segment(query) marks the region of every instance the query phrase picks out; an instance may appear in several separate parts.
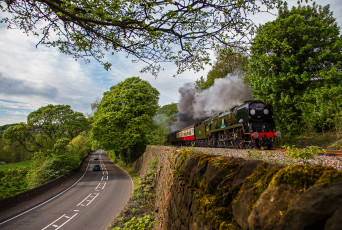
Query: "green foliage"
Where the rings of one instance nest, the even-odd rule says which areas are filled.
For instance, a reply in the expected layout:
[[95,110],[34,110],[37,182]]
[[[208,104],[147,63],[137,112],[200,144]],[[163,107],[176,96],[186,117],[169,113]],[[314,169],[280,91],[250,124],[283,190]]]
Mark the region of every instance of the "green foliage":
[[92,132],[92,137],[95,141],[96,148],[97,147],[108,150],[115,150],[116,156],[126,162],[132,162],[140,156],[144,152],[147,141],[148,143],[147,134],[150,132],[153,121],[152,117],[154,116],[158,108],[158,100],[159,92],[147,82],[137,77],[131,77],[115,86],[111,87],[110,91],[105,92],[100,104],[97,108],[97,110],[94,115],[94,120]]
[[275,21],[267,23],[259,28],[251,49],[251,54],[248,80],[251,85],[254,97],[262,100],[273,105],[275,110],[277,125],[285,135],[301,132],[313,133],[336,129],[340,129],[341,125],[342,89],[342,52],[342,42],[339,29],[328,6],[322,7],[314,4],[313,6],[303,6],[293,7],[291,11],[285,7],[280,9],[279,16]]
[[33,160],[34,160],[30,170],[29,171],[26,179],[28,183],[29,188],[33,188],[43,184],[51,180],[58,178],[58,177],[67,173],[67,171],[64,167],[63,163],[64,163],[62,158],[58,157],[42,157],[43,153],[37,152],[34,157]]
[[32,141],[33,139],[32,133],[26,124],[22,123],[20,123],[13,126],[11,126],[4,131],[2,138],[6,143],[6,144],[3,148],[3,150],[7,152],[15,158],[14,162],[19,162],[27,159],[31,157],[33,152],[37,150],[38,150],[38,146]]
[[40,152],[45,154],[65,152],[67,143],[82,132],[88,129],[90,124],[83,114],[72,110],[69,105],[47,105],[49,106],[42,107],[28,115],[27,124],[22,123],[9,127],[4,131],[3,138],[6,142],[5,150],[6,150],[17,156],[17,162],[28,158],[24,155],[29,155],[30,158],[33,152]]
[[1,126],[0,127],[0,131],[3,131],[12,126],[16,125],[18,123],[13,123],[15,124],[9,124]]
[[14,168],[5,170],[1,169],[3,167],[0,167],[0,199],[10,196],[28,189],[28,186],[26,182],[26,175],[28,170],[27,167]]
[[196,81],[195,86],[197,90],[204,90],[210,87],[214,84],[215,79],[220,78],[225,78],[229,74],[233,73],[234,74],[242,74],[247,72],[248,68],[248,56],[242,52],[244,51],[237,49],[230,48],[226,49],[220,49],[217,54],[216,62],[210,71],[208,72],[206,80],[202,77]]
[[175,122],[177,121],[177,116],[178,110],[177,105],[176,103],[173,103],[165,105],[158,109],[155,119],[159,121],[159,123],[166,123],[167,125],[171,125]]
[[71,109],[69,105],[47,105],[49,106],[42,107],[35,111],[29,114],[27,119],[27,123],[30,128],[34,130],[42,136],[42,139],[36,138],[36,143],[41,146],[45,149],[51,149],[58,139],[65,138],[71,139],[75,137],[81,133],[89,128],[89,122],[82,113],[76,112]]
[[155,222],[154,218],[149,215],[145,215],[147,216],[139,217],[140,218],[133,217],[132,219],[125,223],[123,227],[114,227],[113,230],[142,230],[153,229],[154,224]]
[[149,169],[146,175],[141,179],[141,183],[135,188],[132,197],[128,203],[127,209],[119,215],[110,227],[114,230],[128,230],[132,229],[139,230],[145,230],[153,229],[155,221],[154,213],[156,194],[156,185],[157,181],[156,177],[158,173],[158,162],[155,157],[150,164]]
[[178,111],[176,103],[172,103],[159,108],[156,114],[153,119],[154,121],[154,125],[151,131],[147,136],[148,136],[148,144],[153,145],[166,145],[167,143],[166,137],[167,135],[170,131],[170,126],[172,126],[177,119],[177,115]]
[[13,144],[11,147],[6,143],[2,137],[2,135],[0,132],[0,162],[4,162],[9,163],[14,162],[18,162],[31,159],[32,155],[31,153],[26,151],[23,147],[17,144]]
[[0,1],[0,9],[5,12],[1,21],[9,24],[9,28],[18,28],[24,31],[41,37],[39,44],[56,47],[64,54],[73,55],[75,59],[92,57],[101,63],[107,71],[112,64],[103,61],[105,53],[109,53],[113,55],[117,52],[123,51],[137,60],[143,61],[147,66],[142,70],[150,70],[154,74],[161,70],[160,62],[174,62],[178,67],[179,73],[191,68],[198,70],[203,69],[203,64],[207,64],[210,59],[208,50],[224,46],[230,46],[234,47],[238,44],[242,45],[247,43],[247,38],[254,31],[255,25],[247,16],[261,11],[265,12],[277,7],[283,2],[278,0],[259,1],[241,0],[234,4],[229,0],[223,0],[216,3],[212,2],[191,0],[180,3],[176,1],[108,1],[102,0],[98,1],[68,0],[52,1],[35,0],[27,1]]
[[341,139],[339,140],[338,140],[329,145],[330,149],[341,150],[342,150],[342,139]]
[[72,155],[74,155],[78,156],[79,159],[82,160],[90,153],[91,149],[91,145],[92,141],[88,133],[84,133],[74,138],[68,143],[66,152]]
[[10,163],[4,164],[0,164],[0,171],[6,171],[10,169],[24,169],[29,167],[32,163],[32,161],[23,161],[25,162]]
[[[72,110],[69,105],[48,105],[37,110],[29,114],[27,124],[21,123],[9,127],[4,131],[3,138],[6,142],[7,146],[4,146],[4,150],[15,156],[17,161],[30,158],[34,151],[33,162],[25,177],[26,187],[33,188],[70,172],[78,168],[82,160],[88,155],[91,150],[91,139],[86,132],[89,128],[90,123],[83,114]],[[0,144],[3,143],[1,138]]]
[[315,155],[317,155],[320,153],[325,153],[326,151],[320,147],[316,146],[307,146],[304,148],[297,148],[293,145],[294,146],[284,146],[284,147],[286,150],[286,152],[285,152],[290,158],[295,159],[305,159],[305,160],[309,159],[313,159]]
[[54,146],[53,150],[46,152],[37,152],[33,159],[33,163],[29,171],[26,179],[29,187],[33,188],[49,181],[57,178],[63,175],[65,175],[78,168],[83,159],[90,153],[91,149],[91,138],[85,133],[76,137],[69,141],[69,139],[59,139]]

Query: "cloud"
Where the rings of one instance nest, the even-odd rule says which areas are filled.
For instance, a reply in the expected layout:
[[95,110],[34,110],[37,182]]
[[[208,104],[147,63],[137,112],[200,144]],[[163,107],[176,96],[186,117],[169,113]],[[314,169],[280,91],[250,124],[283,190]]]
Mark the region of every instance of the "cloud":
[[12,79],[3,76],[3,75],[0,71],[0,90],[2,94],[13,95],[22,95],[24,96],[37,95],[49,98],[55,98],[57,95],[57,90],[55,87],[47,86],[41,87],[33,84],[32,82],[24,80]]
[[10,115],[13,116],[25,116],[25,117],[27,116],[27,112],[24,112],[12,110],[0,110],[1,111],[5,112]]
[[11,109],[30,109],[27,104],[23,103],[16,102],[14,101],[0,100],[0,108],[3,107]]
[[[63,55],[57,49],[40,46],[35,48],[37,41],[36,37],[28,37],[20,31],[16,30],[8,30],[0,26],[1,39],[0,40],[0,106],[4,109],[16,108],[20,110],[24,107],[28,109],[27,113],[31,112],[49,104],[70,104],[73,110],[85,113],[90,113],[90,104],[105,91],[105,87],[92,78],[92,74],[96,73],[100,79],[103,72],[95,70],[102,67],[97,63],[93,63],[85,65],[82,61],[76,62],[72,57]],[[3,116],[1,116],[1,123],[3,120]]]
[[[200,72],[188,71],[174,77],[177,71],[175,64],[171,63],[163,63],[162,66],[165,69],[159,73],[158,77],[154,77],[151,73],[141,73],[140,71],[145,65],[144,63],[140,62],[132,64],[131,61],[133,59],[128,59],[122,54],[116,54],[115,58],[108,60],[115,64],[105,77],[110,84],[107,90],[109,90],[109,87],[115,85],[129,77],[135,76],[147,81],[155,88],[160,92],[159,105],[163,106],[164,105],[169,104],[173,102],[175,103],[180,100],[180,95],[178,89],[186,83],[193,82],[198,79],[202,76],[206,76],[209,69],[210,68],[206,68]],[[102,81],[105,79],[101,79]]]
[[31,110],[28,105],[29,104],[12,101],[8,101],[0,100],[0,125],[11,124],[13,123],[26,122],[26,118],[27,116]]

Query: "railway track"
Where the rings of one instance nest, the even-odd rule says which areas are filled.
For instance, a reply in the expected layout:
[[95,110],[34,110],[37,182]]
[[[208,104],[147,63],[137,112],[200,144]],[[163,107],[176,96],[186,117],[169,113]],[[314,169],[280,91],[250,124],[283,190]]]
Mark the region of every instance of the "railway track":
[[326,150],[326,153],[323,153],[323,154],[331,156],[335,156],[342,157],[342,150]]

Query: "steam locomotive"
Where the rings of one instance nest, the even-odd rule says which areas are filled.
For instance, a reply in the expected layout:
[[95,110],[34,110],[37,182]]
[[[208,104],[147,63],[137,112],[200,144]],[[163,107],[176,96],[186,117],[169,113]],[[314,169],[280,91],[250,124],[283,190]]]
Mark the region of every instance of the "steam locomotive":
[[248,148],[257,148],[266,147],[267,149],[271,149],[275,139],[281,136],[280,132],[276,131],[273,113],[273,108],[270,104],[266,104],[258,100],[246,101],[243,105],[241,105],[233,108],[209,118],[203,120],[195,124],[177,131],[169,133],[167,137],[168,142],[174,145],[208,147]]

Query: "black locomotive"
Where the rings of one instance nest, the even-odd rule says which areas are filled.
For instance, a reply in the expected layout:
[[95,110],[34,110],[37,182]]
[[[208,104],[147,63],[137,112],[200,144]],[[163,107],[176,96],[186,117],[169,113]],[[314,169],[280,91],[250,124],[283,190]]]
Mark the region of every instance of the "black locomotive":
[[251,101],[248,101],[241,105],[201,121],[193,125],[177,131],[168,134],[167,140],[174,145],[196,146],[211,147],[251,148],[260,148],[264,145],[267,149],[271,149],[273,145],[274,139],[281,136],[281,133],[276,131],[273,114],[273,109],[270,104],[266,104],[261,101],[255,100]]

